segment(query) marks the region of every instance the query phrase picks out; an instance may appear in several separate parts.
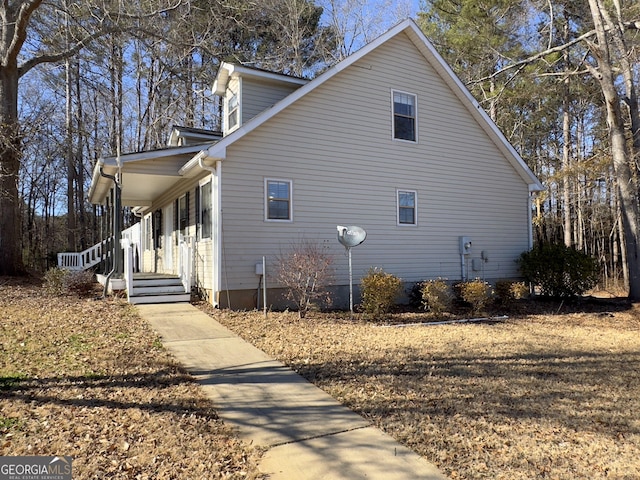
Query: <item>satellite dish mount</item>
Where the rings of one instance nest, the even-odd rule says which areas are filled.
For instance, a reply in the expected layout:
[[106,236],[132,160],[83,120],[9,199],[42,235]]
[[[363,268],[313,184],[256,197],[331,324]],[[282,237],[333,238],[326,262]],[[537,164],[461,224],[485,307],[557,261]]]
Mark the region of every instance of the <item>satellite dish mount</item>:
[[366,231],[360,227],[354,226],[348,226],[348,227],[337,225],[338,236],[338,240],[346,249],[348,254],[349,268],[349,283],[350,305],[350,310],[351,318],[353,318],[353,291],[352,268],[351,248],[360,245],[366,238]]

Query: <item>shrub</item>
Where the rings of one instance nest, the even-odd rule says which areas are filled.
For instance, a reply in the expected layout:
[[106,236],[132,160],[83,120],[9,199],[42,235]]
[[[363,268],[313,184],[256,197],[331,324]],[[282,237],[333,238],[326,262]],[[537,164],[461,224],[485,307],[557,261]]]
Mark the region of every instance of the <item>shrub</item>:
[[57,268],[52,268],[46,271],[44,277],[44,289],[47,294],[52,295],[62,295],[66,293],[65,286],[65,278],[69,275],[70,271],[68,270],[62,269],[55,267]]
[[491,286],[487,282],[477,279],[473,281],[463,282],[459,284],[460,293],[462,300],[470,304],[471,304],[472,310],[474,314],[481,312],[491,298],[492,292]]
[[522,253],[518,260],[520,271],[525,280],[540,287],[542,296],[558,298],[577,296],[582,294],[597,284],[599,276],[599,266],[596,259],[563,244],[547,244],[535,247],[530,251]]
[[525,282],[510,280],[500,280],[496,282],[495,291],[496,295],[501,303],[505,305],[508,305],[514,302],[515,300],[524,298],[528,296],[529,290]]
[[454,295],[450,286],[442,279],[425,281],[421,283],[421,292],[422,304],[425,309],[437,315],[450,310],[454,299]]
[[44,287],[46,294],[58,296],[68,294],[73,294],[81,296],[86,295],[92,291],[94,286],[94,279],[93,272],[89,271],[71,271],[64,269],[56,268],[48,269],[44,276]]
[[327,246],[313,241],[302,240],[297,243],[291,245],[290,250],[277,257],[277,269],[276,278],[279,283],[286,288],[285,297],[293,303],[298,310],[300,318],[304,318],[311,308],[321,302],[330,306],[331,299],[327,288],[333,277],[333,257],[327,253]]
[[420,308],[424,307],[423,300],[422,289],[426,281],[420,281],[412,284],[406,291],[410,306],[416,308]]
[[91,293],[95,285],[94,275],[92,271],[88,270],[81,271],[77,271],[69,272],[64,281],[66,291],[80,296],[85,296]]
[[374,316],[378,316],[389,312],[394,305],[397,298],[402,291],[403,283],[401,279],[378,268],[370,268],[367,274],[362,278],[361,283],[362,302],[361,306],[364,312]]

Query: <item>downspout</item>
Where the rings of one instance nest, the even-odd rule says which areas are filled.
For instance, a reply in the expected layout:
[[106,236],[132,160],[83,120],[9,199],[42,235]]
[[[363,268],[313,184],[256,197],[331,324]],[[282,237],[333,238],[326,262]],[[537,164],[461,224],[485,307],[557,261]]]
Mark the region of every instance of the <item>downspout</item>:
[[529,246],[528,250],[532,249],[534,245],[533,232],[532,204],[533,196],[533,185],[529,185],[529,189],[527,200],[527,207],[528,229],[528,240]]
[[120,265],[120,258],[121,250],[120,241],[117,237],[120,233],[120,221],[121,199],[121,188],[115,176],[104,173],[101,165],[100,170],[100,175],[113,181],[115,189],[115,192],[113,206],[114,211],[113,214],[113,237],[114,237],[112,269],[108,274],[104,285],[102,298],[106,298],[109,284],[111,278],[118,269]]

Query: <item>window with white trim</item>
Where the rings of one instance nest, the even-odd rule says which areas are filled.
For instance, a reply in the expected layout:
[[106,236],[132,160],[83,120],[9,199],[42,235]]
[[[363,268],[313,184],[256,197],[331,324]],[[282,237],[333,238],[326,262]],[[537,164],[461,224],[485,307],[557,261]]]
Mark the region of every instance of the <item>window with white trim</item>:
[[265,219],[269,221],[292,221],[292,183],[290,180],[272,179],[265,179]]
[[199,239],[206,239],[211,238],[212,234],[212,184],[211,179],[199,184],[199,190],[198,201],[199,205],[198,216],[198,222],[200,226],[199,233]]
[[178,222],[177,229],[183,237],[186,235],[189,218],[188,219],[189,207],[189,194],[187,193],[179,198],[177,202],[177,218]]
[[227,117],[227,130],[231,130],[238,126],[239,122],[239,99],[237,91],[231,95],[228,100],[227,109],[228,112]]
[[417,108],[417,97],[413,94],[397,91],[392,91],[393,115],[393,139],[411,141],[413,142],[417,141],[417,118],[416,114]]
[[152,237],[152,215],[148,214],[143,218],[144,224],[144,229],[143,233],[144,237],[143,246],[144,250],[153,250]]
[[417,225],[417,192],[412,190],[397,190],[397,217],[398,225]]

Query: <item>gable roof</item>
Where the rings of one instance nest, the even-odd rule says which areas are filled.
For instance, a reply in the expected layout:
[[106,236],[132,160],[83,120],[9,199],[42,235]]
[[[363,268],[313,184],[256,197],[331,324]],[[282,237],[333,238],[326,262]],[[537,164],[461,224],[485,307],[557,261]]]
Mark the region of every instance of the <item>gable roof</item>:
[[262,112],[215,144],[199,153],[182,167],[178,173],[188,176],[199,164],[226,159],[226,148],[263,124],[280,112],[365,56],[399,34],[405,33],[424,57],[456,95],[472,116],[496,145],[532,191],[542,190],[543,186],[503,134],[436,50],[413,20],[407,19],[389,30],[378,38],[301,87],[270,108]]

